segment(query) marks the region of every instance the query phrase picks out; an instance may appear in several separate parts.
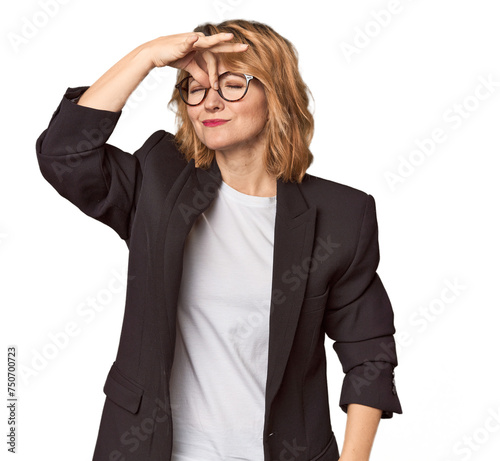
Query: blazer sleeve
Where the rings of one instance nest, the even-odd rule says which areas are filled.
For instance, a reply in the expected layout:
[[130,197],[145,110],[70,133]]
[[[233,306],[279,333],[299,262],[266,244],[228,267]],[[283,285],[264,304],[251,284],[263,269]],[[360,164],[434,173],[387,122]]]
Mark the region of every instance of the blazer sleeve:
[[162,137],[160,131],[153,134],[139,150],[133,155],[107,143],[121,115],[121,111],[117,112],[106,111],[78,105],[77,100],[90,86],[67,88],[59,105],[53,114],[47,129],[42,132],[36,142],[36,150],[39,167],[44,178],[55,188],[57,192],[75,205],[86,214],[113,228],[123,240],[127,240],[130,235],[138,195],[142,180],[140,158],[145,156],[154,144]]
[[397,358],[394,337],[395,330],[393,310],[385,289],[376,271],[379,261],[378,230],[374,197],[367,194],[364,212],[360,226],[357,230],[357,246],[352,260],[346,271],[331,287],[323,322],[326,334],[334,341],[333,347],[338,356],[345,374],[342,387],[339,405],[345,413],[349,403],[357,403],[382,410],[382,418],[392,418],[393,412],[402,414],[402,410],[395,386],[394,369],[397,365]]

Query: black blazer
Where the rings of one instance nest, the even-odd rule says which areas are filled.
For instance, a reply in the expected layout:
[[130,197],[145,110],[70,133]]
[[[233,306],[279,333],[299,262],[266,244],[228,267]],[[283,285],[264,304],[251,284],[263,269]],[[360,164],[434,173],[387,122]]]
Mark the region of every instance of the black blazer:
[[[182,271],[184,241],[196,218],[209,207],[223,178],[215,158],[208,170],[194,167],[194,160],[187,162],[175,147],[173,135],[162,130],[156,132],[132,155],[106,143],[121,114],[80,106],[74,102],[89,86],[67,89],[47,128],[39,137],[36,144],[37,157],[42,174],[57,191],[87,214],[113,228],[129,247],[128,280],[124,318],[116,360],[111,366],[104,387],[106,396],[93,460],[164,461],[171,458],[172,428],[169,394],[169,382],[175,343],[176,308]],[[325,334],[334,341],[334,347],[345,373],[339,405],[346,412],[348,403],[357,403],[381,409],[383,419],[402,411],[394,383],[394,368],[397,364],[392,306],[376,270],[379,262],[378,234],[375,204],[372,195],[307,173],[300,184],[278,180],[275,230],[269,348],[263,438],[264,460],[293,459],[297,461],[331,461],[339,459],[339,450],[331,427],[326,375]]]

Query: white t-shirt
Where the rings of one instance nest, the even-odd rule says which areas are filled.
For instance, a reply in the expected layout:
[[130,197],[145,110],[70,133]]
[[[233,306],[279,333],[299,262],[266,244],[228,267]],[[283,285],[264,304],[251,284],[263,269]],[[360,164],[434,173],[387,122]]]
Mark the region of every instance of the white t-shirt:
[[263,430],[268,358],[269,326],[276,203],[277,197],[261,197],[244,194],[234,189],[223,181],[210,207],[198,217],[187,238],[184,253],[183,272],[178,305],[176,343],[170,386],[173,427],[173,444],[172,461],[264,461]]

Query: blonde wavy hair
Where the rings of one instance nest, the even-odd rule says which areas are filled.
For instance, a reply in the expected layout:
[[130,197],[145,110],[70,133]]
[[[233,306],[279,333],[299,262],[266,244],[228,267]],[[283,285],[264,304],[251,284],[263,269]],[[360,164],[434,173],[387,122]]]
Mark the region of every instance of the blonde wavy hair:
[[[255,21],[239,20],[230,20],[217,24],[206,23],[193,30],[208,35],[230,32],[234,34],[232,42],[249,44],[248,50],[241,53],[220,53],[219,58],[231,71],[251,74],[262,83],[268,104],[269,118],[264,129],[266,142],[265,167],[269,174],[286,182],[290,181],[300,183],[313,160],[313,156],[309,149],[314,129],[314,119],[308,108],[310,91],[300,75],[298,67],[298,53],[291,42],[266,25]],[[207,169],[212,162],[215,152],[204,145],[197,136],[187,113],[187,107],[182,101],[176,89],[168,105],[176,112],[177,131],[175,141],[180,151],[188,161],[194,158],[197,167]],[[190,74],[180,69],[177,74],[177,83]]]

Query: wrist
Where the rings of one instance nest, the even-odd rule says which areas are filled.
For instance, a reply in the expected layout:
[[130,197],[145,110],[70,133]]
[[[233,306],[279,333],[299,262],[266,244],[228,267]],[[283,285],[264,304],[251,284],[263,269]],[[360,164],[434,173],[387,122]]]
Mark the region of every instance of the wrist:
[[147,72],[148,72],[157,67],[153,59],[152,46],[151,40],[141,45],[137,48],[137,52],[135,58],[143,62]]

